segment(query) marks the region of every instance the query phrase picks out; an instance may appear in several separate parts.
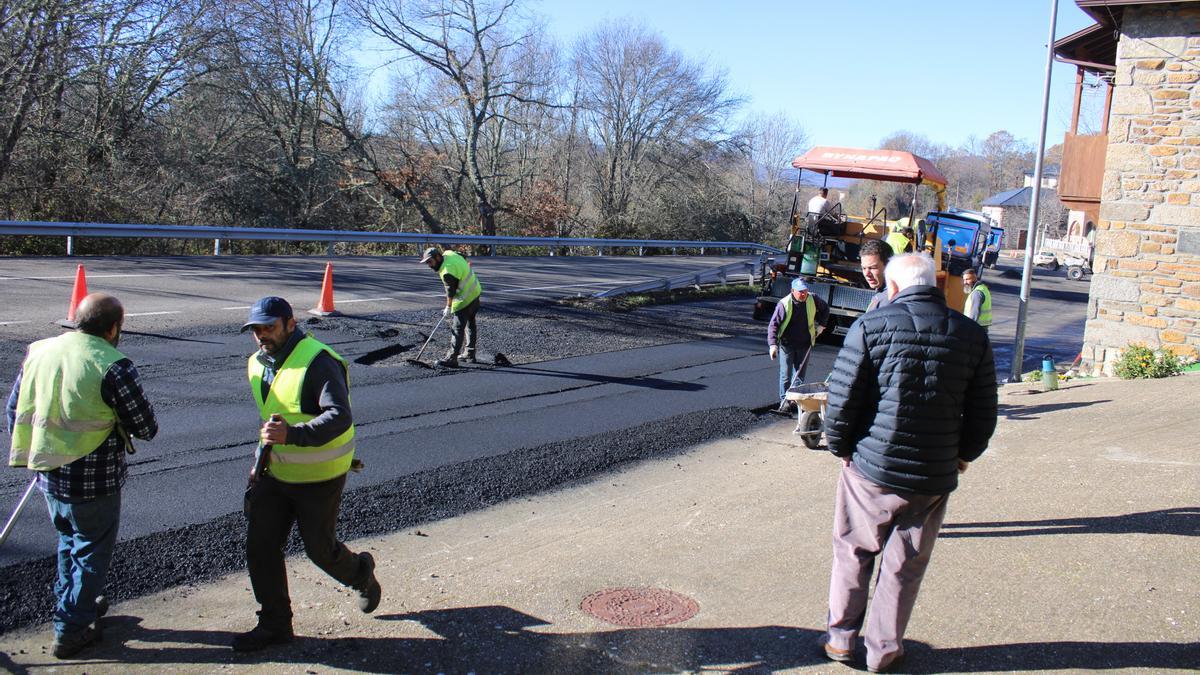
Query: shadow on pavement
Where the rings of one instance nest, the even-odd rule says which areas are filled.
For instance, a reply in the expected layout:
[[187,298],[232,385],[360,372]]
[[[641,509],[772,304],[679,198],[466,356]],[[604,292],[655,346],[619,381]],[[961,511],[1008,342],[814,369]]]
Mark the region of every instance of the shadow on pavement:
[[[618,384],[642,387],[658,390],[671,391],[698,391],[706,389],[705,385],[689,382],[685,382],[645,376],[626,377],[612,376],[537,368],[529,366],[513,366],[504,368],[503,372],[570,379],[587,381],[605,384]],[[493,369],[485,369],[490,372],[497,372]]]
[[901,671],[911,673],[975,672],[1011,672],[1068,669],[1087,669],[1091,670],[1135,668],[1158,669],[1180,669],[1195,668],[1200,662],[1200,642],[1180,643],[1160,642],[1150,643],[1128,642],[1074,642],[1019,643],[933,650],[928,645],[906,642],[906,660]]
[[1103,403],[1110,403],[1109,398],[1104,400],[1055,403],[1046,403],[1035,405],[1019,405],[999,404],[997,408],[999,415],[1010,420],[1019,420],[1038,419],[1042,414],[1064,410],[1080,408]]
[[[221,664],[242,665],[275,663],[311,665],[373,673],[412,672],[585,672],[632,673],[719,670],[726,672],[765,672],[828,664],[816,646],[820,630],[771,625],[729,628],[670,628],[618,629],[581,633],[557,633],[534,630],[549,625],[544,621],[506,606],[478,606],[378,616],[381,621],[415,621],[439,638],[333,638],[298,637],[293,643],[252,654],[235,654],[228,647],[234,632],[143,628],[139,617],[119,616],[107,620],[105,642],[84,654],[92,658],[81,664],[91,667],[126,664]],[[1021,671],[1066,668],[1178,668],[1196,664],[1200,643],[1122,643],[1066,642],[1024,643],[941,649],[908,640],[904,671],[919,673]],[[17,673],[29,672],[22,666],[0,655],[0,664]],[[149,643],[127,648],[125,642]],[[851,668],[862,669],[861,661]]]
[[[1069,534],[1128,534],[1132,533],[1177,535],[1182,536],[1200,536],[1200,506],[1168,509],[1122,515],[1038,520],[961,523],[945,523],[939,536],[946,538],[981,537],[1006,537]],[[957,531],[966,529],[973,531]],[[1200,665],[1200,659],[1195,664]]]
[[[140,617],[114,616],[105,622],[105,641],[81,655],[89,659],[74,664],[92,668],[130,664],[188,665],[193,664],[308,664],[369,673],[417,672],[628,673],[695,671],[711,666],[743,665],[735,670],[760,672],[824,663],[815,646],[821,631],[781,626],[697,629],[682,628],[622,629],[584,633],[548,633],[528,629],[548,625],[541,620],[505,606],[483,606],[379,616],[382,621],[414,621],[437,634],[439,638],[335,638],[297,637],[293,643],[250,654],[236,654],[229,648],[234,632],[145,628]],[[24,672],[20,664],[0,662],[16,672]]]

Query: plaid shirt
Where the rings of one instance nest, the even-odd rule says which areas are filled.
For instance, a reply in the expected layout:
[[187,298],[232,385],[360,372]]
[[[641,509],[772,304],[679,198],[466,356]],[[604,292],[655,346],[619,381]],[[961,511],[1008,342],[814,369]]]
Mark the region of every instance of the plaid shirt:
[[[121,359],[113,364],[106,373],[101,386],[101,398],[116,412],[119,425],[96,450],[83,457],[56,469],[38,473],[39,488],[59,500],[69,502],[82,502],[118,492],[124,483],[127,472],[125,442],[118,428],[122,428],[137,439],[149,440],[157,434],[158,426],[154,412],[141,387],[137,369],[129,359]],[[20,386],[23,373],[19,372],[7,402],[7,419],[10,435],[14,425]]]

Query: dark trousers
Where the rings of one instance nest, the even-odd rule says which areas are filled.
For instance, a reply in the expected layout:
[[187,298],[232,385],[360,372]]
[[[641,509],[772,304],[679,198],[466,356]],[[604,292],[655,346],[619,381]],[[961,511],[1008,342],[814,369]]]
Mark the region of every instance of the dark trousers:
[[[453,314],[453,342],[448,358],[456,358],[460,355],[475,356],[477,335],[476,326],[476,315],[480,306],[480,299],[476,298],[461,310]],[[464,342],[467,347],[463,351]]]
[[298,524],[307,556],[313,563],[342,584],[356,587],[364,584],[360,558],[337,539],[335,529],[342,494],[346,479],[345,475],[323,482],[300,484],[284,483],[267,474],[261,478],[249,495],[247,546],[247,561],[252,586],[256,599],[261,606],[260,623],[273,627],[290,626],[292,616],[284,557],[284,548],[294,524]]

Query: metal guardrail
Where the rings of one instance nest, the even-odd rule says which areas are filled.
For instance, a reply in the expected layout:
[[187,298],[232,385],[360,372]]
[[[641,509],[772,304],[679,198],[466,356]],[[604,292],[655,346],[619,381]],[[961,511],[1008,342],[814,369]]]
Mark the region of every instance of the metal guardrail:
[[73,253],[73,237],[129,238],[210,239],[214,240],[214,255],[220,255],[220,240],[259,240],[325,242],[331,245],[336,242],[413,244],[418,246],[456,244],[491,246],[493,256],[496,248],[504,246],[545,247],[551,249],[566,248],[596,248],[602,256],[604,249],[637,248],[642,255],[647,248],[678,249],[699,249],[702,255],[706,249],[740,250],[764,253],[782,253],[779,249],[752,242],[707,242],[680,240],[644,240],[589,238],[490,236],[393,232],[375,232],[352,230],[322,230],[171,225],[46,222],[35,221],[0,221],[0,235],[45,236],[68,236],[68,256]]
[[698,272],[691,272],[667,278],[662,278],[594,293],[592,297],[599,298],[611,297],[620,295],[653,291],[667,291],[686,286],[699,286],[706,283],[720,282],[724,286],[734,274],[741,273],[747,276],[748,283],[753,284],[759,277],[763,268],[763,255],[755,260],[733,263]]

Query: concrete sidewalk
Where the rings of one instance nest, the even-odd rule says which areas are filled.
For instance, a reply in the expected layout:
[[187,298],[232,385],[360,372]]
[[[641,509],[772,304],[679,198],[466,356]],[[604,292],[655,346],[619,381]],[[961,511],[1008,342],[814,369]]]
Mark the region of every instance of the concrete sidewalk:
[[[639,464],[573,487],[358,543],[375,554],[385,599],[373,616],[360,615],[353,596],[301,558],[289,560],[297,642],[244,657],[227,647],[234,633],[252,627],[255,609],[246,574],[117,604],[105,620],[105,642],[85,652],[86,662],[59,662],[48,654],[49,626],[3,635],[0,665],[16,672],[216,672],[506,672],[851,671],[818,655],[815,644],[824,627],[834,483],[840,463],[826,452],[805,450],[791,432],[794,423],[780,419],[741,437],[701,446],[682,456]],[[989,451],[970,468],[953,500],[908,633],[909,672],[953,672],[1109,669],[1152,672],[1200,668],[1200,599],[1196,583],[1200,546],[1200,463],[1196,437],[1199,375],[1152,381],[1080,381],[1048,394],[1011,384],[1002,391],[1002,423]],[[692,619],[666,628],[635,629],[606,624],[579,609],[586,596],[612,586],[665,588],[695,600],[700,610]]]

